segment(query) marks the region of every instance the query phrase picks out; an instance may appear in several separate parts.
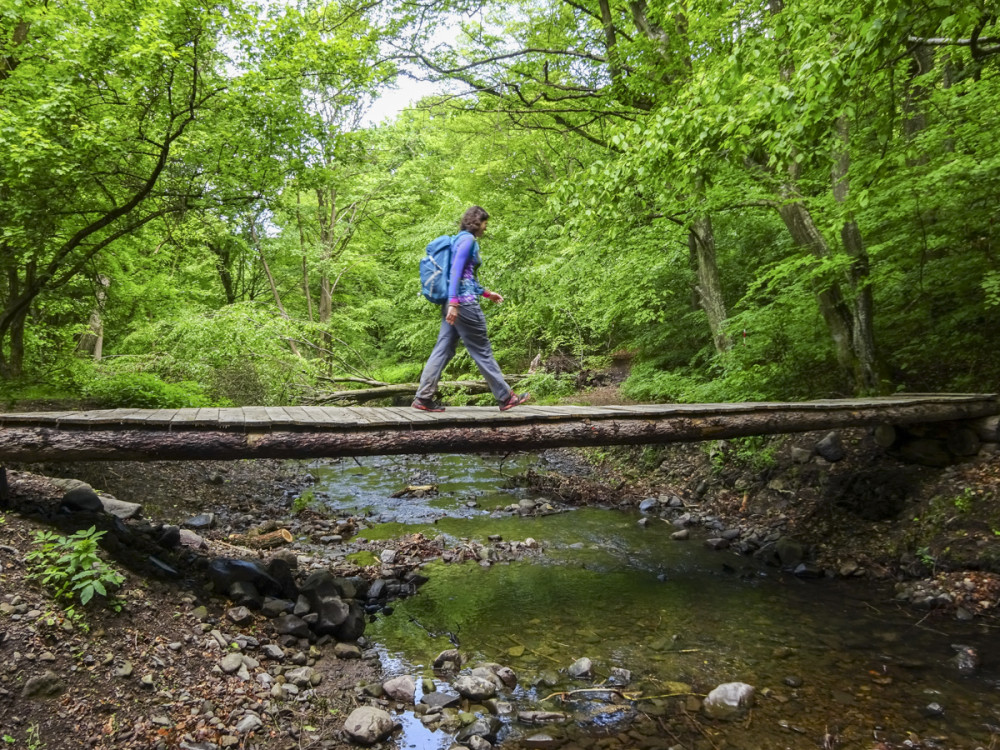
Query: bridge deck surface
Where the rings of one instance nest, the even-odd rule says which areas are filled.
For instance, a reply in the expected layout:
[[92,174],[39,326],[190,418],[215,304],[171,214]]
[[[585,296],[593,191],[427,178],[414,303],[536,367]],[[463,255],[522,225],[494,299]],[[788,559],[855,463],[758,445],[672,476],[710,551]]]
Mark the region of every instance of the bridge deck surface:
[[782,412],[841,412],[904,409],[908,407],[998,405],[996,394],[908,394],[889,397],[817,400],[802,402],[754,402],[695,404],[647,404],[612,406],[543,406],[525,405],[502,413],[495,407],[449,407],[443,412],[425,412],[406,407],[340,407],[306,406],[162,409],[111,409],[107,410],[0,413],[0,428],[137,429],[266,431],[327,431],[348,432],[360,430],[413,428],[432,429],[474,424],[480,426],[591,420],[653,420],[707,416],[718,417],[768,413],[778,416]]

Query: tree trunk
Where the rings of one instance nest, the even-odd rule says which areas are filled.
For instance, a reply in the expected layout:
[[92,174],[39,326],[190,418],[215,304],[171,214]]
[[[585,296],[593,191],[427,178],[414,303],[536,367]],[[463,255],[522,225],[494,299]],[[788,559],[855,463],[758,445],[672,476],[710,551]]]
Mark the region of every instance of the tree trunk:
[[731,342],[724,329],[724,325],[727,315],[716,258],[716,248],[711,217],[707,215],[696,219],[689,229],[689,250],[696,261],[697,279],[696,295],[699,305],[706,314],[714,344],[717,352],[724,353],[730,349]]
[[[848,212],[841,230],[842,243],[851,260],[848,281],[853,293],[852,308],[852,350],[857,360],[857,369],[855,377],[858,392],[863,395],[874,395],[883,390],[885,381],[885,369],[879,361],[874,336],[874,303],[870,282],[869,259],[860,230],[852,214]],[[850,188],[848,172],[850,162],[849,147],[849,124],[846,116],[841,116],[838,121],[837,130],[840,141],[840,150],[834,162],[831,174],[833,192],[836,202],[842,206],[846,204]]]
[[[816,292],[821,315],[826,323],[834,348],[835,355],[839,365],[847,374],[856,372],[856,359],[852,347],[851,317],[838,285],[834,283],[828,286],[823,284]],[[777,209],[795,243],[820,258],[829,256],[829,248],[808,210],[797,195],[795,199],[781,204]],[[789,187],[788,192],[795,192]]]
[[138,424],[132,429],[115,425],[108,428],[61,428],[30,426],[6,426],[0,429],[0,461],[35,462],[93,460],[232,460],[251,458],[306,458],[372,455],[496,452],[578,446],[635,445],[727,439],[741,436],[789,433],[884,424],[912,425],[979,418],[997,412],[996,398],[941,400],[903,397],[888,404],[877,399],[795,404],[665,405],[657,415],[638,406],[636,412],[590,410],[574,414],[573,406],[532,416],[528,406],[520,415],[505,416],[493,409],[426,415],[417,420],[390,418],[375,426],[372,420],[297,428],[215,429],[210,421],[203,429],[182,428],[180,423],[170,423],[170,428],[150,429]]
[[103,341],[103,327],[102,314],[108,288],[110,284],[110,278],[99,274],[96,280],[95,297],[95,305],[88,322],[88,331],[81,336],[77,344],[77,351],[90,354],[95,361],[100,361],[102,357]]
[[[255,217],[250,217],[250,231],[253,242],[256,249],[271,290],[276,306],[282,318],[288,320],[289,317],[281,301],[279,292],[277,288],[275,280],[264,255],[262,247],[260,245],[255,224]],[[287,341],[292,353],[296,356],[301,356],[295,341]]]

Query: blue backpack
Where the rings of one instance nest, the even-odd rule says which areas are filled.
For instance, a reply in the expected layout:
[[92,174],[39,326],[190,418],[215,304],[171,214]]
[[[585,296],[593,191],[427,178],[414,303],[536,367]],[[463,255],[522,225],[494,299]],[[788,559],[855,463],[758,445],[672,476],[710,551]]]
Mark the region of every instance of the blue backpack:
[[452,250],[453,244],[460,234],[455,236],[443,235],[433,240],[427,245],[425,257],[421,260],[419,265],[421,292],[426,299],[435,304],[443,304],[448,301],[449,280],[452,257]]

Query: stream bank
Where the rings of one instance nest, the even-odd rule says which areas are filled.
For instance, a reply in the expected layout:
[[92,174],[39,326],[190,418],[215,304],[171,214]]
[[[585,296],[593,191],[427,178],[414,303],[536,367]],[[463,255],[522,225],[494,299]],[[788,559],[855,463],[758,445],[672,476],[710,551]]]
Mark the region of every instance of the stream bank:
[[[6,671],[0,682],[1,735],[27,740],[32,727],[45,735],[45,748],[78,747],[80,735],[93,747],[227,747],[345,747],[340,728],[347,713],[366,698],[364,687],[381,682],[382,656],[362,647],[356,653],[303,639],[281,641],[280,633],[261,637],[265,625],[258,615],[231,617],[232,602],[202,593],[196,566],[178,582],[147,577],[149,570],[128,576],[123,613],[94,616],[89,633],[40,627],[45,595],[23,579],[22,559],[35,522],[28,514],[6,513],[3,543],[18,553],[0,557],[3,602],[23,610],[1,620]],[[983,587],[996,576],[989,568],[991,518],[981,515],[997,497],[993,463],[986,457],[940,472],[877,462],[864,449],[865,434],[842,436],[846,455],[842,461],[816,460],[815,443],[824,436],[799,436],[786,440],[609,452],[591,458],[604,464],[598,479],[587,478],[569,453],[552,459],[557,472],[535,471],[528,479],[560,504],[582,503],[637,508],[645,503],[645,524],[672,524],[687,513],[684,525],[730,533],[713,537],[735,546],[756,539],[765,542],[746,556],[769,566],[767,539],[775,531],[798,543],[809,574],[935,587],[925,625],[969,617],[978,625],[990,622],[997,597]],[[229,555],[226,539],[272,520],[296,520],[296,534],[329,546],[348,531],[303,500],[313,480],[306,467],[274,462],[239,462],[232,464],[95,464],[38,469],[82,479],[122,499],[142,500],[150,523],[141,538],[158,545],[166,528],[210,509],[217,513],[216,527],[203,532],[213,556]],[[363,550],[389,566],[398,565],[398,593],[411,593],[421,581],[406,577],[429,557],[481,562],[486,544],[444,547],[429,538],[406,537],[395,543],[371,540]],[[57,504],[64,491],[40,478],[12,474],[12,486],[22,508]],[[221,660],[231,652],[239,652],[286,680],[248,684],[238,673],[245,660],[230,675]],[[62,686],[51,703],[21,700],[24,680],[49,672],[63,675]],[[866,518],[866,498],[898,498],[901,480],[911,488],[893,518]],[[358,576],[370,558],[346,558],[336,571],[343,579]],[[535,555],[530,546],[502,548],[497,563]],[[963,559],[981,569],[934,570],[971,550],[978,556]],[[268,701],[275,683],[299,688],[293,699]],[[695,713],[690,732],[705,730]],[[393,609],[388,599],[369,615]],[[728,549],[720,559],[741,565]],[[791,449],[809,447],[809,461]],[[650,746],[650,734],[632,738]],[[298,671],[299,686],[286,674]]]

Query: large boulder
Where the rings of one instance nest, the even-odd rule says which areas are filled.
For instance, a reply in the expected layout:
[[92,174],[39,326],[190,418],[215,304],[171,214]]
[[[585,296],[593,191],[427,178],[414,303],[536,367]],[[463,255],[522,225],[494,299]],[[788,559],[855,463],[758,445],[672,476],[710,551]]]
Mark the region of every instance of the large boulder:
[[416,684],[413,677],[409,675],[402,675],[391,679],[385,682],[382,686],[385,693],[389,698],[398,702],[410,704],[414,703],[415,697]]
[[352,741],[365,746],[372,745],[382,740],[392,732],[396,725],[391,716],[384,710],[370,706],[362,706],[351,712],[344,724],[344,730]]

